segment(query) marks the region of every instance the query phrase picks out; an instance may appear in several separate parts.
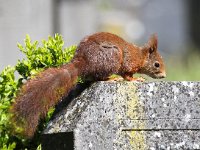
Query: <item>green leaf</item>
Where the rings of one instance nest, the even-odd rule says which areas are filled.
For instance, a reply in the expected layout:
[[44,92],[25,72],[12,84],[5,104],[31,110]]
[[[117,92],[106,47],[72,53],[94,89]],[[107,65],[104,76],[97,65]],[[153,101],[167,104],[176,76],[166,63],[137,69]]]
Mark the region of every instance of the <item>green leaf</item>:
[[[25,58],[18,61],[14,67],[9,66],[4,69],[0,74],[0,149],[7,150],[11,150],[16,148],[23,149],[41,149],[40,140],[40,135],[45,127],[51,116],[54,111],[54,108],[50,109],[48,113],[46,118],[40,124],[37,132],[35,138],[30,141],[18,135],[13,135],[13,126],[10,119],[11,114],[10,114],[9,110],[14,99],[17,93],[23,82],[24,82],[34,76],[39,72],[45,69],[51,67],[56,67],[69,62],[72,58],[76,50],[76,46],[72,46],[67,48],[63,48],[64,42],[62,36],[56,33],[54,37],[49,36],[47,40],[41,40],[41,44],[37,41],[31,41],[30,35],[26,35],[26,37],[23,44],[17,43],[17,46],[22,53],[25,54]],[[20,127],[15,130],[20,131]]]

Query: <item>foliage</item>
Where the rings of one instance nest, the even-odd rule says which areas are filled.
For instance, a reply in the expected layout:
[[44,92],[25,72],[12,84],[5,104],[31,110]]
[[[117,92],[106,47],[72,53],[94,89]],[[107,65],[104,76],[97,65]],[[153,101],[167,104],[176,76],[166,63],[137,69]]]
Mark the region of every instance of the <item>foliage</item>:
[[24,82],[32,76],[45,68],[52,67],[56,67],[66,63],[70,61],[75,53],[76,46],[72,46],[68,48],[63,48],[64,42],[61,35],[56,34],[54,37],[49,36],[48,40],[42,40],[41,44],[38,43],[38,41],[31,42],[31,38],[27,35],[25,40],[24,45],[18,44],[18,47],[22,53],[24,53],[27,59],[19,60],[14,68],[9,66],[4,69],[0,75],[0,149],[4,150],[21,149],[37,149],[35,148],[41,149],[40,140],[40,134],[44,128],[50,117],[53,111],[53,109],[50,110],[48,114],[46,119],[45,119],[40,123],[39,128],[35,136],[32,140],[28,140],[23,138],[18,135],[13,135],[13,131],[12,126],[10,122],[10,115],[9,110],[10,106],[14,99],[19,88],[22,84]]

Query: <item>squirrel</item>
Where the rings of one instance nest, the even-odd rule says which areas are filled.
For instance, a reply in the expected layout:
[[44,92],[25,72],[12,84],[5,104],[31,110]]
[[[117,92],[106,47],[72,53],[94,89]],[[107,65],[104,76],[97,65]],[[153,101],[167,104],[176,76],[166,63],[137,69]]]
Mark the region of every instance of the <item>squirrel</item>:
[[22,86],[15,99],[15,102],[11,105],[12,120],[16,125],[24,129],[23,135],[28,138],[32,138],[37,128],[40,118],[44,118],[50,108],[56,105],[63,96],[67,96],[69,92],[76,84],[78,77],[87,78],[93,81],[107,80],[110,75],[115,74],[119,75],[126,80],[129,81],[135,80],[132,74],[138,73],[145,74],[153,78],[163,78],[166,76],[164,63],[162,58],[159,54],[157,48],[158,40],[156,34],[151,35],[147,43],[140,47],[127,42],[117,35],[105,32],[99,32],[82,39],[77,47],[74,57],[70,62],[62,66],[55,68],[49,68],[41,72],[33,78],[29,80]]

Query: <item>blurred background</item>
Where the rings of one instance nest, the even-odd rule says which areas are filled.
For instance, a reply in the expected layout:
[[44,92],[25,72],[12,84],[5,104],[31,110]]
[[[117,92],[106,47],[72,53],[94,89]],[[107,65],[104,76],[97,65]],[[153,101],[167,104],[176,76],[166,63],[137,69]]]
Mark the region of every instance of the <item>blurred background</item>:
[[65,41],[65,46],[68,46],[76,44],[86,35],[100,31],[108,31],[119,35],[128,41],[140,45],[144,44],[152,33],[157,33],[159,40],[159,52],[163,55],[167,68],[167,78],[164,80],[200,80],[200,0],[108,0],[33,0],[0,0],[0,71],[8,65],[15,65],[18,59],[22,59],[23,56],[17,47],[17,42],[22,44],[26,34],[29,34],[32,40],[38,40],[47,39],[49,35],[53,35],[56,33],[60,33],[63,37]]

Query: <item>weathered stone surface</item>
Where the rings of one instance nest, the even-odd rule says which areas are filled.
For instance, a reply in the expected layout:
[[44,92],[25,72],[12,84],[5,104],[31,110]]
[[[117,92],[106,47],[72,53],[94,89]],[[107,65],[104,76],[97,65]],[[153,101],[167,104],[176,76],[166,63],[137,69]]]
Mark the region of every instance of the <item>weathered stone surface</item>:
[[74,132],[74,145],[76,150],[87,149],[103,150],[114,149],[165,149],[200,149],[200,82],[146,82],[142,83],[134,82],[97,82],[87,89],[77,98],[72,101],[67,107],[67,108],[60,112],[55,119],[50,122],[44,134],[49,134],[63,132]]

